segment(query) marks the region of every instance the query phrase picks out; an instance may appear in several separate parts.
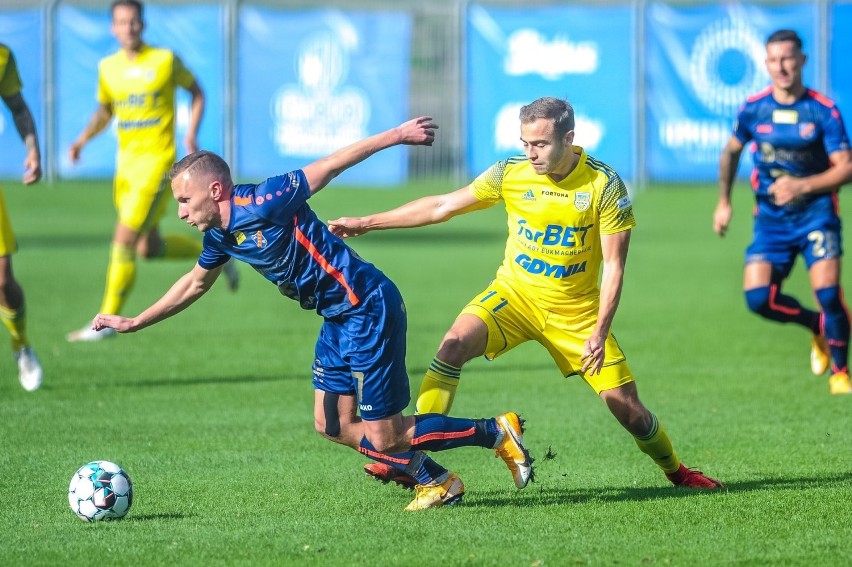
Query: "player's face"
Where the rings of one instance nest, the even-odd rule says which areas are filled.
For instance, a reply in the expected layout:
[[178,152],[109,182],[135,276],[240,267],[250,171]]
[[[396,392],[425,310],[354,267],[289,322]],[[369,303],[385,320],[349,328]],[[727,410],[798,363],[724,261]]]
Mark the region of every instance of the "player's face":
[[201,232],[205,232],[213,228],[222,227],[222,219],[215,185],[217,182],[206,176],[191,176],[186,173],[182,173],[172,180],[172,190],[174,198],[178,201],[178,215],[180,219],[195,227]]
[[538,175],[553,174],[557,176],[569,170],[573,159],[573,151],[572,147],[574,131],[570,131],[562,137],[558,137],[555,132],[555,124],[553,120],[547,119],[538,119],[532,122],[521,124],[521,140],[523,144],[525,155]]
[[785,90],[795,88],[802,84],[802,68],[806,58],[799,48],[791,41],[772,42],[766,46],[767,54],[765,63],[774,87]]
[[134,7],[130,6],[119,5],[114,8],[112,15],[112,32],[122,49],[129,51],[134,51],[138,50],[141,44],[141,33],[143,28],[143,24],[139,13]]

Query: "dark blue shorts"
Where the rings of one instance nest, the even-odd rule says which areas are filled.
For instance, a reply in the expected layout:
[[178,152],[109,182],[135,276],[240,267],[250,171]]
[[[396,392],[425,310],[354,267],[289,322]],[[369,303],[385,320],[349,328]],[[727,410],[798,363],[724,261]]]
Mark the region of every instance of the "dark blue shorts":
[[407,318],[404,303],[398,289],[390,280],[386,280],[363,300],[357,308],[339,316],[325,319],[316,344],[313,368],[313,383],[315,389],[343,395],[356,395],[361,417],[366,420],[376,420],[392,416],[405,410],[411,400],[409,381],[405,365]]
[[771,262],[773,271],[783,277],[787,277],[792,269],[797,255],[801,254],[808,269],[819,260],[839,258],[842,256],[841,221],[834,215],[815,218],[799,224],[783,224],[755,223],[753,241],[746,250],[745,259],[746,264],[753,262]]

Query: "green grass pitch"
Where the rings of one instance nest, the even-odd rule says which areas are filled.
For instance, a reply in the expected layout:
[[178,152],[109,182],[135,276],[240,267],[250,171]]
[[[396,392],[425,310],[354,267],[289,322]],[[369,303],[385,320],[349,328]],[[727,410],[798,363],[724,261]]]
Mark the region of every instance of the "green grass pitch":
[[[714,187],[656,187],[638,194],[626,285],[614,328],[636,374],[642,400],[661,418],[684,462],[726,482],[727,491],[711,494],[675,490],[580,380],[562,378],[542,347],[531,343],[494,362],[475,360],[466,367],[453,411],[457,415],[482,417],[513,409],[528,419],[526,440],[537,461],[537,481],[519,492],[493,452],[470,448],[435,455],[465,480],[467,491],[462,505],[415,514],[403,512],[411,493],[365,479],[359,454],[321,439],[313,430],[310,367],[319,317],[303,310],[242,264],[243,287],[234,295],[221,283],[187,311],[150,329],[97,344],[67,344],[63,335],[92,319],[100,303],[114,215],[108,182],[72,182],[26,187],[8,180],[3,187],[21,247],[13,266],[27,293],[30,335],[46,370],[42,390],[28,394],[19,387],[11,354],[0,355],[0,565],[168,565],[515,566],[610,565],[841,565],[852,558],[852,397],[830,397],[826,379],[809,375],[809,338],[803,330],[764,322],[747,312],[740,289],[743,250],[750,238],[751,193],[743,184],[736,189],[734,226],[725,240],[711,233]],[[350,243],[400,285],[409,310],[408,365],[414,391],[443,334],[465,302],[485,286],[501,261],[506,230],[504,212],[496,207],[430,228],[370,234]],[[95,459],[115,460],[132,476],[136,492],[133,507],[123,521],[95,524],[80,522],[68,507],[65,490],[77,467]],[[423,183],[399,189],[370,190],[330,187],[311,200],[321,219],[369,212],[452,186]],[[161,295],[193,262],[143,262],[126,312],[135,314]],[[813,307],[805,271],[799,263],[786,289]],[[193,232],[175,218],[173,205],[164,229]]]

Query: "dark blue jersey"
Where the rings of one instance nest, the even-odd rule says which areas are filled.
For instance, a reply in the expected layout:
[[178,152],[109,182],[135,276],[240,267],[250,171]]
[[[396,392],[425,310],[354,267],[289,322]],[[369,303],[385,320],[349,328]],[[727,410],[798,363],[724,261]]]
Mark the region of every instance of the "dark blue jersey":
[[362,259],[338,237],[332,235],[307,204],[310,194],[306,178],[300,169],[281,176],[270,178],[258,185],[248,184],[236,185],[231,196],[231,216],[227,230],[215,228],[205,232],[203,249],[198,262],[202,268],[211,269],[224,264],[231,256],[250,265],[279,288],[282,294],[297,301],[303,309],[314,310],[326,317],[333,317],[357,306],[386,276],[374,266]]
[[833,102],[816,91],[808,90],[800,99],[789,105],[779,104],[772,95],[771,87],[750,97],[740,110],[734,128],[734,136],[744,144],[753,141],[751,150],[754,166],[752,181],[757,203],[756,222],[799,222],[804,218],[836,214],[836,191],[815,195],[805,195],[782,207],[776,205],[767,190],[775,179],[783,175],[803,177],[825,172],[830,166],[829,155],[836,151],[850,149],[849,140],[839,111]]

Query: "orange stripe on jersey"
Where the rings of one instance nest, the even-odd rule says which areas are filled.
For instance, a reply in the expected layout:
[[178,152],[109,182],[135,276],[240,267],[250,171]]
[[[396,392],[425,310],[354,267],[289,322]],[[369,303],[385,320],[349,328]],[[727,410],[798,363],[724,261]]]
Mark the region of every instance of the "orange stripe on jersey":
[[467,437],[474,435],[475,431],[475,427],[472,427],[467,430],[456,432],[436,432],[427,434],[413,438],[411,443],[412,447],[427,442],[435,440],[455,439]]
[[770,86],[763,90],[748,97],[747,100],[749,102],[753,102],[762,98],[772,93],[774,87]]
[[834,101],[830,99],[824,95],[816,91],[808,89],[808,93],[818,102],[829,108],[833,108],[835,105]]
[[[360,300],[350,286],[341,272],[329,263],[327,259],[320,253],[309,239],[296,226],[295,235],[297,240],[309,253],[325,272],[332,276],[347,292],[348,299],[353,306],[359,305]],[[298,218],[294,216],[294,224]]]
[[234,200],[234,204],[237,206],[246,206],[250,205],[252,201],[251,197],[249,197],[235,196]]

